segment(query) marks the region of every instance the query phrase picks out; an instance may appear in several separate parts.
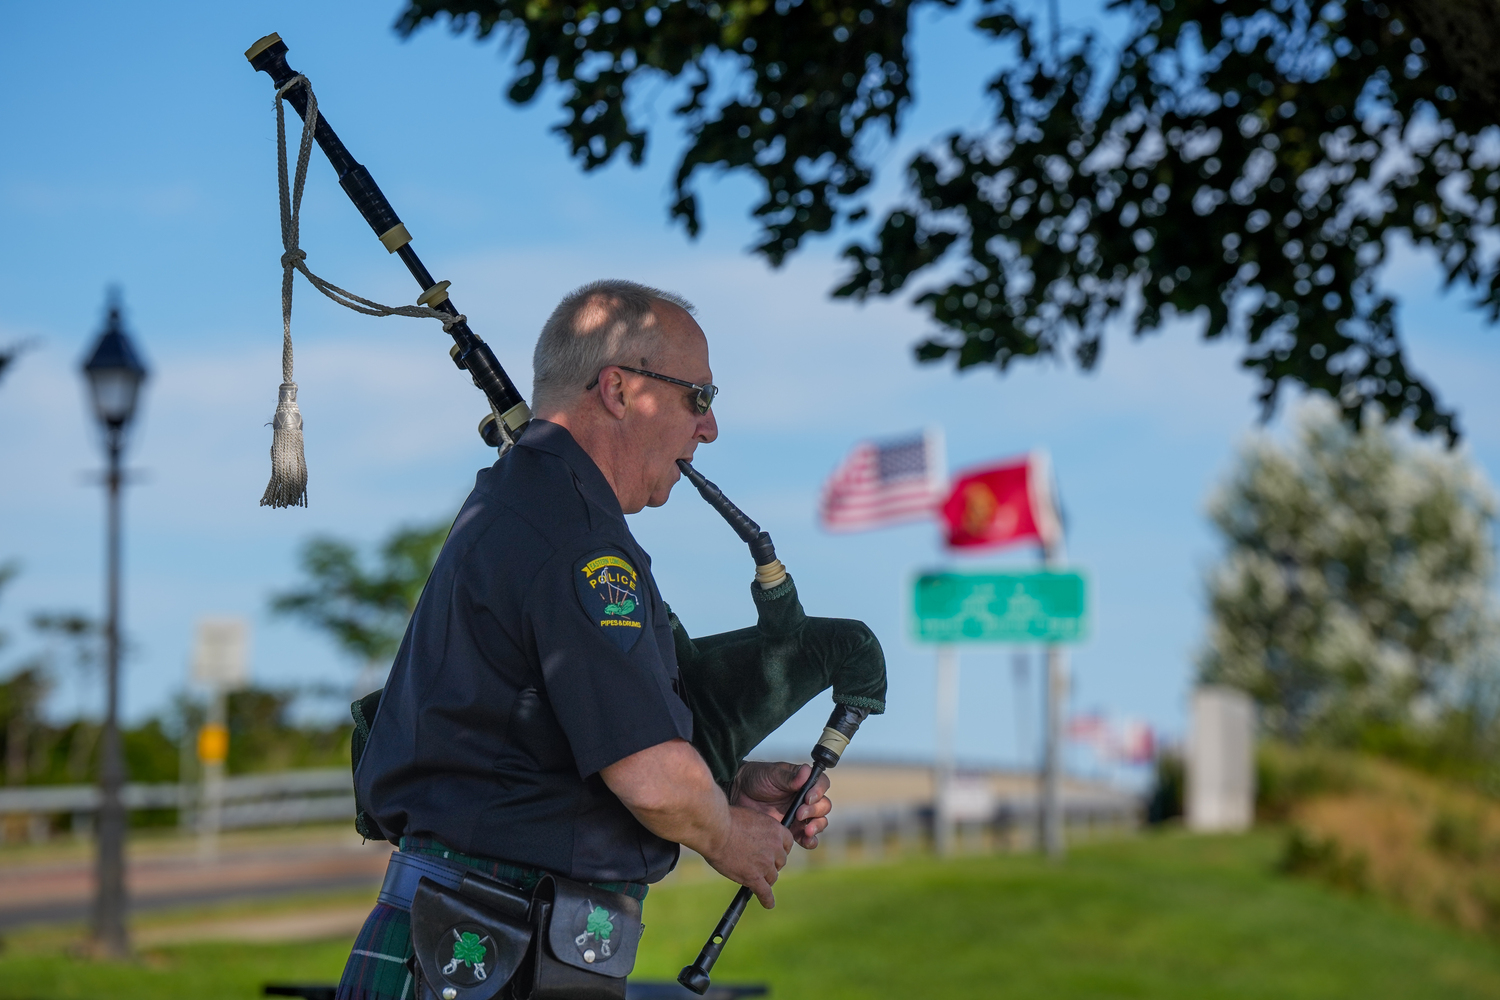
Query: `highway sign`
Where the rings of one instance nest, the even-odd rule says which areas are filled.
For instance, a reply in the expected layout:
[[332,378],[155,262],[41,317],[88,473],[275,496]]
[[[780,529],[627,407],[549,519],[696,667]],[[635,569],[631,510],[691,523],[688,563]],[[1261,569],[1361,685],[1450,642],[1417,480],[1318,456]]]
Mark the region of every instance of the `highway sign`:
[[1019,644],[1079,642],[1086,635],[1085,578],[1075,571],[1020,573],[930,573],[916,578],[914,590],[914,637],[921,643],[981,642]]

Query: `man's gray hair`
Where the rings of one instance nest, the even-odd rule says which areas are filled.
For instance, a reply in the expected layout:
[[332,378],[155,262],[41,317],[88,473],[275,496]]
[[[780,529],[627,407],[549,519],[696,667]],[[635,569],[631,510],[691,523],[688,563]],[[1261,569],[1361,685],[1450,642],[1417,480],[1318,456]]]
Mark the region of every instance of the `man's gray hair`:
[[653,319],[652,306],[655,301],[669,302],[692,314],[696,308],[682,296],[626,280],[608,279],[588,283],[564,297],[544,325],[534,349],[532,407],[539,413],[565,408],[603,368],[612,364],[648,367],[658,350],[661,331]]

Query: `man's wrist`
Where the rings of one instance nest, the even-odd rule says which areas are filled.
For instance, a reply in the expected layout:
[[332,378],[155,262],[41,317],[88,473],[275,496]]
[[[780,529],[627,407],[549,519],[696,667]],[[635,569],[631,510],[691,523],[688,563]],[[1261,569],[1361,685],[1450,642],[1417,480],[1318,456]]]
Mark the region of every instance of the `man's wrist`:
[[732,837],[733,829],[733,811],[735,807],[727,803],[719,813],[718,822],[704,832],[709,841],[698,852],[706,858],[713,858],[721,856],[727,848]]

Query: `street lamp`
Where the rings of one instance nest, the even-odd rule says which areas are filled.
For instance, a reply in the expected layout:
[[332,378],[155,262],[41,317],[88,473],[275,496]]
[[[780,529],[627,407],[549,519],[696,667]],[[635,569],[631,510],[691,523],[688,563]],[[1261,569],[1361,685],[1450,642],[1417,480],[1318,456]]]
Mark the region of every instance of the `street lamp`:
[[104,954],[123,957],[128,951],[124,858],[126,815],[122,798],[125,770],[118,719],[120,656],[120,493],[122,482],[121,459],[126,431],[134,416],[140,388],[148,373],[123,328],[118,293],[111,293],[106,324],[82,370],[87,379],[95,415],[103,431],[108,461],[106,476],[107,502],[105,658],[107,681],[106,715],[101,740],[100,790],[101,794],[98,828],[97,883],[93,937]]

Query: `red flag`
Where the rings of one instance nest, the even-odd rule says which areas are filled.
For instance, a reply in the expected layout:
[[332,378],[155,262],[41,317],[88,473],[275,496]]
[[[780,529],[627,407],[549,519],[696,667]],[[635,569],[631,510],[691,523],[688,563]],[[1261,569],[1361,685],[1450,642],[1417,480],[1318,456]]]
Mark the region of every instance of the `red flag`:
[[1028,456],[999,465],[973,470],[958,477],[939,511],[947,527],[947,544],[951,547],[974,547],[1000,545],[1032,539],[1046,546],[1061,540],[1061,529],[1051,495],[1049,466],[1044,453],[1034,452]]

